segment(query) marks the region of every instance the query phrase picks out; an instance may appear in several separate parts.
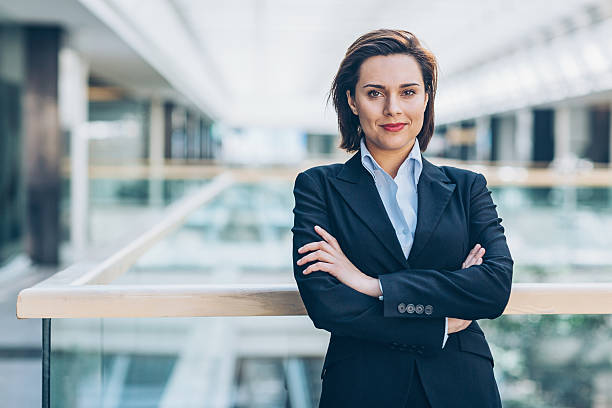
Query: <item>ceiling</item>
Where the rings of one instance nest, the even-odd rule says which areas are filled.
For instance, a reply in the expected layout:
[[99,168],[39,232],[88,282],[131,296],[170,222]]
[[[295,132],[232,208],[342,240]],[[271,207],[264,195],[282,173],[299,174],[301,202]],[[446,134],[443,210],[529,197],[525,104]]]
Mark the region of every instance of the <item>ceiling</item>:
[[183,96],[177,94],[167,80],[110,28],[102,22],[85,7],[75,0],[22,0],[16,1],[0,0],[0,17],[5,21],[21,24],[40,25],[50,24],[62,26],[66,32],[66,45],[77,50],[88,63],[92,74],[109,82],[127,88],[136,94],[150,95],[157,94],[162,97],[184,100]]
[[[231,125],[249,125],[302,127],[312,131],[333,131],[337,128],[333,110],[325,104],[327,91],[343,55],[352,41],[365,32],[381,27],[406,29],[416,34],[438,57],[441,75],[439,86],[439,118],[458,121],[467,115],[486,114],[488,109],[514,109],[514,105],[496,105],[487,98],[494,91],[504,103],[505,83],[530,74],[524,70],[538,70],[540,78],[533,81],[547,80],[548,75],[535,65],[536,56],[554,64],[558,56],[551,49],[563,53],[564,43],[554,43],[555,39],[581,34],[584,40],[584,30],[608,19],[610,14],[610,0],[462,0],[401,1],[331,0],[289,1],[285,0],[232,0],[216,1],[194,0],[61,0],[62,7],[79,9],[78,15],[70,15],[59,8],[46,6],[45,16],[61,11],[84,49],[97,61],[95,65],[121,76],[124,63],[133,68],[124,70],[129,81],[167,83],[208,114]],[[139,73],[134,64],[119,60],[131,52],[133,60],[146,61],[149,67]],[[50,4],[40,0],[23,0],[19,2],[0,1],[0,8],[16,8],[15,4]],[[612,61],[612,44],[598,42],[595,47],[602,47],[602,59]],[[98,36],[103,32],[98,26],[106,27],[105,37],[113,37],[112,41]],[[531,87],[532,94],[538,96],[541,90]],[[492,73],[486,85],[480,79]],[[529,103],[547,102],[536,98]],[[518,93],[515,105],[522,102]],[[24,14],[37,14],[29,9]]]

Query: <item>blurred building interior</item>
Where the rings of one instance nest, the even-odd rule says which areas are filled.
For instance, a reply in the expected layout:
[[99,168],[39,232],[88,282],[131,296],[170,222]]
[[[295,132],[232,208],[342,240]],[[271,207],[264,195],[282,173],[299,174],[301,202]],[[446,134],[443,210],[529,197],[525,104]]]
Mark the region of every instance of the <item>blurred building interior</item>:
[[[233,0],[226,1],[166,0],[0,0],[0,392],[8,407],[48,405],[66,407],[309,407],[317,405],[327,334],[314,328],[306,316],[256,317],[52,319],[46,334],[50,340],[52,388],[44,392],[40,319],[16,320],[15,305],[19,291],[73,265],[93,269],[164,219],[173,205],[214,184],[217,176],[230,170],[239,180],[220,190],[144,253],[127,271],[108,285],[235,283],[291,283],[292,182],[299,171],[319,163],[343,162],[350,157],[338,149],[337,120],[331,104],[326,104],[327,92],[346,48],[361,33],[383,27],[408,29],[418,35],[436,55],[440,66],[435,134],[425,155],[435,163],[469,168],[486,174],[505,226],[519,282],[607,282],[612,274],[612,33],[612,0],[446,1],[421,2]],[[510,316],[482,324],[495,347],[496,373],[506,407],[612,407],[612,320],[609,315]]]

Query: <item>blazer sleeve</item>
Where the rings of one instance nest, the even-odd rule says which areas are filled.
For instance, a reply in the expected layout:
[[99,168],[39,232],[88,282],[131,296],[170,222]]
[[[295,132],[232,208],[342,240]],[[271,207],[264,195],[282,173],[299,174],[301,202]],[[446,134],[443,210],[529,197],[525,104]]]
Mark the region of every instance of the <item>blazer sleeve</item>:
[[323,329],[337,335],[347,336],[396,345],[417,345],[426,353],[436,350],[440,350],[445,328],[445,319],[441,317],[408,321],[397,317],[384,317],[383,312],[383,302],[373,297],[361,293],[347,286],[326,272],[318,271],[305,275],[301,272],[313,262],[298,266],[295,262],[304,255],[297,252],[300,247],[308,243],[323,240],[314,230],[315,225],[321,226],[333,235],[323,191],[313,177],[306,173],[300,173],[295,180],[294,193],[295,201],[293,235],[293,259],[294,275],[300,294],[309,316],[317,328]]
[[[502,314],[508,302],[511,290],[513,263],[505,237],[503,228],[483,175],[477,174],[471,186],[469,209],[469,249],[479,242],[486,250],[482,265],[474,265],[468,268],[451,271],[441,271],[430,269],[410,269],[411,274],[403,270],[379,276],[384,292],[384,315],[390,317],[415,318],[419,319],[426,318],[451,317],[472,320],[484,318],[494,319]],[[400,313],[397,306],[402,303],[409,304],[431,305],[430,314]]]

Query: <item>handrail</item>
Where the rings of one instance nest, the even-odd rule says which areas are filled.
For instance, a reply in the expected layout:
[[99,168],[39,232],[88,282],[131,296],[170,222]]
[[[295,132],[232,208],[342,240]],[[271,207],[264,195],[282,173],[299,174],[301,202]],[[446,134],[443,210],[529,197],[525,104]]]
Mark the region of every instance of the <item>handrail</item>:
[[[545,187],[564,186],[591,187],[606,187],[611,185],[612,175],[612,168],[600,167],[589,169],[564,170],[552,168],[539,168],[500,164],[496,165],[432,158],[432,162],[438,165],[446,165],[459,167],[482,173],[486,176],[489,186]],[[332,163],[332,161],[319,160],[305,162],[302,167],[296,166],[270,166],[254,168],[239,168],[216,164],[198,165],[174,164],[161,167],[158,174],[165,179],[196,179],[215,176],[224,173],[231,173],[237,181],[249,181],[272,178],[290,181],[294,180],[298,172],[315,165]],[[125,180],[146,179],[151,178],[150,167],[144,164],[140,165],[114,166],[92,165],[89,169],[89,177],[94,179],[99,178],[108,178]],[[332,160],[337,162],[342,160]]]
[[[181,200],[169,208],[163,220],[135,240],[100,262],[94,260],[78,263],[34,286],[20,292],[17,303],[17,318],[82,318],[129,317],[247,316],[282,315],[305,315],[306,311],[295,285],[287,284],[159,285],[107,285],[126,271],[150,247],[184,222],[188,215],[242,177],[233,172],[219,175],[197,193]],[[612,314],[612,283],[516,283],[513,288],[505,314]],[[291,276],[289,269],[286,276]]]
[[[18,318],[64,318],[171,317],[234,316],[276,316],[305,315],[306,312],[295,284],[207,284],[203,285],[86,285],[76,286],[64,285],[28,288],[20,293],[17,306]],[[512,292],[504,314],[509,315],[573,314],[612,314],[612,283],[518,283],[513,285]]]

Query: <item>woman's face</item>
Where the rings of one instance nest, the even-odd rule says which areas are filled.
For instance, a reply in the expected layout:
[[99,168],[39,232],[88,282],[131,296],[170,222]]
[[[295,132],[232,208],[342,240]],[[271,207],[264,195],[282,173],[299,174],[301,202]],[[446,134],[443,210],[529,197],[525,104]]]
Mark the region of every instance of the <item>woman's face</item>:
[[378,152],[408,154],[414,143],[415,138],[421,130],[428,99],[428,95],[425,91],[421,70],[415,58],[405,54],[393,54],[386,56],[376,56],[366,59],[361,65],[354,95],[347,91],[347,96],[349,105],[354,114],[358,115],[361,127],[365,135],[368,149],[374,154]]

